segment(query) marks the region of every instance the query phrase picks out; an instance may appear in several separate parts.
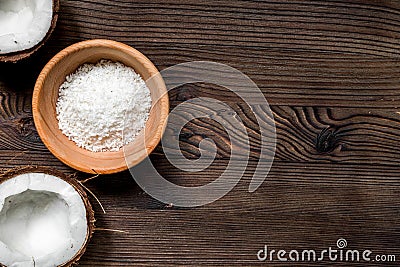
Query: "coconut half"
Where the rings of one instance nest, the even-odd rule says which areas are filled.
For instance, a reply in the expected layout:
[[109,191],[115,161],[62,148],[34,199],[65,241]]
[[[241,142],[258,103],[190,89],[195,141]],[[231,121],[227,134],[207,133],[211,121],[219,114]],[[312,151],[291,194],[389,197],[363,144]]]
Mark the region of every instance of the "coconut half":
[[39,267],[69,266],[78,261],[84,252],[94,230],[94,214],[86,194],[78,182],[54,170],[36,167],[28,167],[23,169],[13,170],[0,177],[0,265],[10,267],[28,266]]
[[59,7],[59,0],[0,0],[0,61],[16,61],[29,56],[40,48],[48,38],[55,27],[58,15],[57,14]]

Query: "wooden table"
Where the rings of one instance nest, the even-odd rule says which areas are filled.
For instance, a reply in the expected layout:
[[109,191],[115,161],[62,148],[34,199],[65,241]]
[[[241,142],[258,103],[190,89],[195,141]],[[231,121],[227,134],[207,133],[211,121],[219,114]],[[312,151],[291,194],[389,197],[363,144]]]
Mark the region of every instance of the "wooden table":
[[[263,1],[101,0],[62,0],[57,28],[48,43],[30,59],[16,64],[0,64],[0,110],[0,163],[4,169],[30,164],[54,167],[69,173],[75,172],[57,160],[40,141],[32,121],[31,94],[37,75],[49,59],[66,46],[85,39],[106,38],[127,43],[147,55],[160,70],[179,63],[198,60],[209,60],[230,65],[248,75],[260,88],[271,106],[276,121],[277,147],[273,166],[266,180],[256,192],[248,193],[248,186],[257,160],[259,133],[252,120],[250,108],[225,89],[207,84],[184,85],[170,93],[171,108],[188,99],[204,96],[215,98],[229,104],[239,115],[248,129],[252,146],[251,157],[247,171],[237,187],[219,201],[197,208],[179,208],[156,201],[140,189],[128,172],[110,176],[101,176],[87,184],[103,203],[107,213],[103,215],[97,203],[91,199],[96,211],[97,227],[125,231],[121,233],[103,230],[97,231],[80,263],[81,266],[253,266],[269,266],[272,262],[259,262],[256,253],[266,245],[271,249],[293,250],[335,248],[338,238],[347,239],[347,249],[372,250],[374,254],[394,254],[400,262],[400,140],[400,7],[400,1],[391,0],[313,1]],[[171,166],[159,147],[150,157],[162,176],[182,185],[200,185],[217,178],[229,160],[229,145],[216,122],[204,120],[195,120],[182,130],[181,147],[187,157],[198,158],[197,144],[205,137],[212,138],[218,145],[217,158],[212,166],[200,173],[186,173]],[[349,266],[351,264],[326,260],[313,265]],[[365,261],[351,265],[366,266]],[[89,177],[79,172],[78,178]],[[281,265],[294,266],[294,262]]]

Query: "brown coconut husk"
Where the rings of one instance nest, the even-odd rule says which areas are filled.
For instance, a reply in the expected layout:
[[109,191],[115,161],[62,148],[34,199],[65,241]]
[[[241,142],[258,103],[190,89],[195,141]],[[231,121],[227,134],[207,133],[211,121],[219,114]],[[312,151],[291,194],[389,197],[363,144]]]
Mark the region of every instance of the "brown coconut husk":
[[[19,175],[29,173],[43,173],[55,176],[65,181],[71,185],[78,192],[82,199],[84,203],[86,210],[86,214],[88,227],[88,231],[84,245],[80,249],[71,260],[64,264],[59,267],[68,267],[73,265],[77,263],[85,252],[89,242],[95,230],[95,221],[94,212],[90,203],[87,195],[85,191],[79,182],[75,179],[71,178],[65,174],[61,172],[51,168],[34,166],[25,166],[27,167],[14,168],[6,172],[0,176],[0,184]],[[5,266],[0,263],[0,267],[7,267]]]
[[30,57],[30,56],[41,48],[47,41],[54,30],[55,29],[58,18],[58,12],[60,7],[60,3],[59,0],[53,0],[53,14],[52,18],[51,25],[46,35],[40,43],[33,47],[32,48],[20,51],[11,53],[3,54],[0,55],[0,62],[16,62],[23,59]]

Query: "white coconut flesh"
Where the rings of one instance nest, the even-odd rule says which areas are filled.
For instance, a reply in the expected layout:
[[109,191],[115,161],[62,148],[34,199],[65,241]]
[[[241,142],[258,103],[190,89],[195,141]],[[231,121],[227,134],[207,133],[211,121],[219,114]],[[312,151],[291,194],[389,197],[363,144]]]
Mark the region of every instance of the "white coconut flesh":
[[42,173],[30,173],[19,175],[0,184],[0,263],[9,267],[32,266],[57,266],[63,264],[75,257],[85,243],[89,229],[87,221],[85,204],[77,191],[67,182],[57,177]]
[[50,28],[53,14],[53,0],[0,0],[0,54],[4,54],[22,51],[32,48],[41,42],[45,37]]

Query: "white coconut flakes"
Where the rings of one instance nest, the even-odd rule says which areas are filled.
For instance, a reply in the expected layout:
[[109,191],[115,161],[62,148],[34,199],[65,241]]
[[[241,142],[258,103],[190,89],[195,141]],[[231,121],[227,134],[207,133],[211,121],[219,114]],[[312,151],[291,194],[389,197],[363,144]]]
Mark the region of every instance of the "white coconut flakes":
[[145,82],[133,69],[121,63],[107,60],[102,60],[95,64],[85,64],[81,66],[73,73],[66,77],[66,81],[60,86],[59,95],[56,106],[56,110],[59,129],[71,140],[75,142],[78,146],[93,152],[118,151],[125,145],[133,141],[144,127],[149,116],[151,105],[150,91]]
[[10,53],[17,52],[29,49],[40,43],[45,37],[50,28],[53,14],[53,0],[0,0],[0,55]]
[[9,267],[32,267],[36,266],[47,267],[57,266],[67,262],[74,257],[84,244],[87,236],[88,230],[85,205],[79,193],[68,183],[57,177],[42,173],[30,173],[17,176],[0,184],[0,262]]

